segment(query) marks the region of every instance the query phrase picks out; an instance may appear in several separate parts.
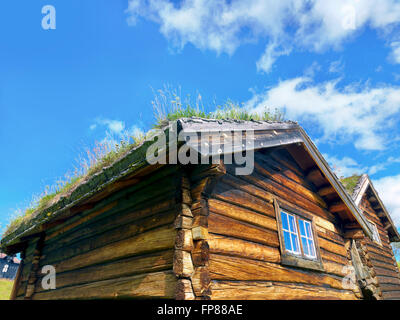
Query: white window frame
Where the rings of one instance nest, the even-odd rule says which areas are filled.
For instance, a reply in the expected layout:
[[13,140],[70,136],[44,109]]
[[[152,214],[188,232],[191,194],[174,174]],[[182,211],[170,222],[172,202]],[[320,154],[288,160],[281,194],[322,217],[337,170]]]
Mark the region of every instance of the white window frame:
[[[286,243],[284,240],[285,249],[287,252],[300,256],[302,255],[301,245],[300,244],[300,240],[298,232],[297,219],[295,215],[293,214],[288,213],[286,210],[282,210],[281,208],[281,214],[282,212],[284,213],[288,216],[287,218],[287,222],[289,230],[285,229],[284,230],[283,222],[281,222],[281,227],[283,232],[288,232],[290,236],[291,246],[293,250],[294,247],[292,234],[296,235],[297,239],[297,247],[299,250],[300,251],[295,251],[288,249],[287,248]],[[294,224],[295,232],[291,231],[290,228],[289,216],[292,216],[294,220]]]
[[9,265],[7,264],[5,264],[3,268],[2,273],[6,273],[8,271]]
[[368,220],[368,221],[370,224],[371,228],[373,232],[372,233],[373,237],[373,241],[379,244],[379,245],[383,245],[382,244],[380,237],[379,232],[375,223],[371,221]]
[[[302,237],[306,239],[307,246],[309,250],[310,249],[308,240],[311,240],[312,244],[312,248],[314,253],[314,255],[310,255],[305,253],[303,247],[302,247],[303,255],[308,258],[315,259],[317,258],[317,254],[316,250],[314,237],[313,234],[312,224],[311,222],[300,217],[298,217],[298,219],[303,221],[305,229],[305,236],[301,235],[300,228],[299,229],[300,237],[300,241]],[[311,237],[308,237],[307,232],[307,224],[309,225]],[[303,243],[301,241],[302,246],[303,246]]]

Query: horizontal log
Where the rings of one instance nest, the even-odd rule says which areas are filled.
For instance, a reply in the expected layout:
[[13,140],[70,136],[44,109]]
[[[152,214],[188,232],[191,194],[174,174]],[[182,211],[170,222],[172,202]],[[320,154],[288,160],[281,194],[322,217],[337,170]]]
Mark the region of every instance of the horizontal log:
[[280,184],[289,188],[295,192],[312,201],[319,205],[323,208],[327,208],[327,205],[323,199],[319,195],[315,193],[311,190],[296,182],[278,173],[275,173],[266,166],[262,166],[256,162],[255,167],[258,172],[264,176],[268,177]]
[[[295,192],[289,188],[281,185],[277,183],[271,179],[258,174],[258,172],[254,172],[252,175],[244,176],[240,176],[241,179],[258,187],[279,197],[286,202],[290,198],[290,202],[306,210],[322,217],[328,220],[334,222],[336,217],[333,214],[321,207],[319,205],[305,197]],[[229,165],[227,167],[228,173],[232,170]]]
[[380,267],[374,266],[374,269],[377,275],[384,276],[388,276],[395,277],[399,278],[399,272],[396,270],[397,271],[385,269]]
[[209,232],[222,235],[235,237],[240,239],[247,240],[263,244],[274,247],[279,247],[279,241],[277,232],[262,228],[251,225],[232,218],[226,217],[222,215],[211,213],[209,216]]
[[172,225],[168,226],[165,226],[142,233],[134,237],[126,239],[121,241],[115,242],[80,255],[75,256],[52,265],[57,269],[57,272],[62,272],[92,265],[98,263],[103,263],[125,257],[158,251],[169,249],[174,247],[176,235],[175,229]]
[[307,179],[313,181],[311,182],[317,181],[325,179],[324,178],[321,172],[318,167],[314,167],[314,168],[308,171],[306,175],[306,177]]
[[150,273],[115,279],[101,281],[70,287],[69,287],[33,294],[33,300],[52,300],[58,299],[62,300],[75,299],[107,299],[130,298],[174,298],[177,279],[171,270],[162,272]]
[[[158,197],[166,193],[173,192],[177,187],[177,180],[181,174],[177,172],[178,168],[173,166],[162,168],[152,175],[143,180],[142,182],[110,196],[97,204],[96,207],[88,212],[85,212],[69,219],[68,222],[56,228],[47,231],[46,238],[46,242],[51,239],[74,228],[77,225],[81,225],[86,222],[85,215],[87,215],[94,211],[100,210],[107,205],[113,203],[118,200],[120,208],[117,210],[125,210],[135,205],[139,205],[141,203],[146,203],[149,199],[153,200]],[[110,210],[108,214],[113,214],[114,210]],[[157,181],[157,186],[156,188],[153,182]]]
[[335,213],[344,211],[348,210],[348,208],[345,203],[341,202],[339,203],[334,204],[329,207],[329,211]]
[[275,213],[273,205],[273,195],[270,193],[252,184],[247,183],[242,179],[240,179],[229,174],[227,174],[221,178],[215,187],[211,197],[242,207],[271,217],[275,217]]
[[396,291],[386,292],[382,292],[382,296],[384,300],[400,300],[400,290]]
[[307,188],[307,189],[312,190],[313,188],[310,182],[309,182],[304,178],[304,174],[300,172],[292,165],[284,161],[280,161],[280,159],[275,158],[270,155],[266,155],[261,153],[256,153],[257,159],[262,166],[264,162],[269,168],[270,168],[281,173],[286,177]]
[[383,292],[400,291],[400,279],[399,282],[396,284],[383,283],[379,285],[380,288],[382,292]]
[[242,281],[238,282],[234,281],[213,281],[211,285],[212,299],[219,300],[302,300],[355,300],[356,298],[353,292],[349,291],[329,289],[325,287],[297,285],[291,283],[281,284],[263,281]]
[[370,259],[372,266],[387,269],[394,272],[398,272],[398,266],[393,263],[382,262],[378,260],[372,259]]
[[345,231],[344,236],[344,238],[349,239],[362,239],[366,236],[365,235],[362,229],[353,229]]
[[[46,240],[46,244],[43,251],[44,254],[72,245],[73,243],[80,242],[85,239],[91,238],[97,235],[113,229],[133,223],[138,220],[169,211],[177,211],[175,199],[171,198],[173,194],[170,192],[163,195],[161,199],[154,198],[152,203],[147,202],[147,203],[125,209],[121,206],[113,209],[117,210],[112,214],[113,210],[109,211],[106,216],[96,217],[96,219],[86,220],[79,220],[79,225],[73,229],[68,229],[64,232],[56,237]],[[169,198],[165,200],[165,196],[169,196]]]
[[379,284],[389,284],[400,285],[400,279],[398,277],[394,277],[386,276],[377,275],[378,280]]
[[342,256],[345,257],[347,256],[347,252],[345,248],[344,244],[341,245],[331,241],[325,239],[321,237],[319,237],[318,241],[320,248],[322,248],[325,250]]
[[52,264],[56,262],[68,259],[77,255],[81,255],[114,242],[121,241],[138,235],[149,230],[159,227],[172,224],[175,218],[175,210],[165,213],[152,216],[139,220],[133,222],[108,231],[108,232],[97,234],[97,235],[61,248],[59,250],[48,252],[43,250],[41,261],[41,265],[48,264]]
[[[158,252],[147,255],[133,257],[115,261],[111,263],[89,267],[62,273],[56,273],[56,284],[57,288],[61,288],[67,286],[89,283],[103,280],[119,278],[136,274],[149,273],[168,269],[172,271],[173,261],[173,249]],[[37,292],[43,291],[40,285],[42,278],[46,275],[41,275],[38,280]]]
[[334,188],[331,186],[328,186],[324,187],[318,190],[318,194],[323,197],[329,195],[334,194],[336,192]]
[[279,264],[253,260],[249,259],[215,254],[210,254],[210,260],[209,271],[213,280],[252,280],[275,281],[321,285],[329,286],[333,288],[343,289],[342,278],[328,275],[322,273],[303,270],[289,267],[285,267]]
[[234,238],[227,237],[216,235],[210,233],[210,237],[208,243],[210,249],[210,253],[216,253],[258,260],[280,263],[280,254],[279,249],[247,241]]
[[229,217],[236,220],[241,221],[257,226],[265,228],[270,230],[277,231],[277,225],[276,221],[275,216],[272,218],[263,214],[258,213],[248,209],[222,201],[215,199],[209,199],[209,205],[210,211]]

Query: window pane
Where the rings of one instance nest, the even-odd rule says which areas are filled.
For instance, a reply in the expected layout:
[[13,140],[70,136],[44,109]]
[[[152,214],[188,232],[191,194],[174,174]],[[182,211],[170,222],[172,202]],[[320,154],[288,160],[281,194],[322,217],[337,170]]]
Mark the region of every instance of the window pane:
[[298,220],[299,224],[300,234],[301,236],[305,236],[306,235],[304,225],[304,221],[300,219]]
[[311,223],[309,222],[305,222],[307,234],[308,239],[309,238],[313,238],[312,235],[311,227]]
[[291,234],[292,238],[292,241],[293,251],[297,253],[300,253],[300,247],[299,249],[298,239],[297,235],[293,234]]
[[310,255],[310,251],[309,251],[307,239],[305,237],[301,237],[302,243],[303,251],[305,255]]
[[283,229],[288,230],[289,230],[287,219],[287,214],[285,212],[281,211],[281,215],[282,225]]
[[293,232],[297,233],[296,231],[295,220],[293,216],[292,215],[288,215],[289,221],[290,231]]
[[291,241],[289,232],[285,231],[283,231],[284,237],[284,242],[285,248],[286,250],[290,250],[291,252],[292,248]]
[[314,245],[313,240],[308,240],[310,250],[310,254],[309,255],[313,257],[317,257],[316,256]]

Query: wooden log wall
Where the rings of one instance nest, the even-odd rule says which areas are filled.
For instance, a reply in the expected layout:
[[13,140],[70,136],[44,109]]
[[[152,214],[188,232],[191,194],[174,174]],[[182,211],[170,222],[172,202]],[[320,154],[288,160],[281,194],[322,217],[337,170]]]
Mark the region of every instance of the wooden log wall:
[[[100,299],[123,298],[175,298],[177,285],[185,286],[184,278],[187,270],[180,269],[176,261],[185,260],[185,253],[192,245],[187,236],[187,232],[191,226],[190,210],[185,189],[182,169],[177,166],[164,166],[132,186],[111,194],[90,206],[92,208],[79,213],[65,222],[46,231],[38,251],[38,239],[31,239],[25,253],[24,266],[21,272],[21,280],[16,293],[16,299]],[[46,290],[42,288],[41,281],[45,275],[41,274],[41,268],[46,265],[53,265],[56,271],[56,290]]]
[[381,242],[381,245],[366,237],[361,240],[357,240],[357,245],[365,264],[370,272],[376,279],[373,284],[379,288],[378,292],[382,299],[400,299],[400,275],[389,239],[388,233],[385,229],[380,218],[378,216],[376,211],[372,208],[371,204],[367,198],[367,192],[362,199],[360,205],[367,219],[374,223],[377,227]]
[[[332,212],[328,211],[328,207],[304,173],[285,149],[277,149],[268,154],[257,152],[255,156],[255,171],[249,176],[236,176],[234,172],[235,165],[225,165],[227,173],[219,178],[218,182],[214,185],[210,196],[203,200],[198,211],[206,215],[207,219],[197,218],[198,223],[208,224],[207,239],[195,244],[196,262],[200,265],[206,263],[211,283],[207,294],[212,299],[358,299],[362,297],[359,288],[355,286],[352,290],[343,288],[343,279],[346,274],[346,266],[351,265],[349,253],[339,219]],[[316,230],[321,253],[324,272],[315,271],[282,265],[277,227],[273,203],[274,198],[315,216]],[[209,254],[199,255],[197,251],[202,245]]]

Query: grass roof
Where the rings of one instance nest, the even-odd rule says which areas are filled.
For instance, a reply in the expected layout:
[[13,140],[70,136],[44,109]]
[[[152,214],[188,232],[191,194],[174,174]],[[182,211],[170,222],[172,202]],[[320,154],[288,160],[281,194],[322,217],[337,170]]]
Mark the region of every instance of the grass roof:
[[355,188],[361,176],[359,175],[352,175],[352,176],[345,178],[340,179],[341,182],[345,188],[348,193],[352,196]]
[[[134,136],[126,137],[117,144],[111,145],[107,142],[97,143],[92,150],[87,150],[80,173],[69,176],[64,180],[51,187],[47,187],[44,193],[39,197],[28,207],[11,220],[3,234],[3,238],[21,229],[31,228],[35,221],[51,216],[54,211],[61,208],[67,203],[73,203],[71,196],[76,194],[76,189],[81,189],[87,192],[88,187],[94,189],[104,181],[97,177],[104,169],[111,170],[118,163],[124,163],[121,168],[129,161],[138,162],[145,160],[143,153],[141,158],[128,156],[135,150],[141,147],[145,142],[145,134],[138,133]],[[283,121],[283,114],[278,110],[271,111],[267,107],[257,113],[229,100],[225,104],[216,106],[212,112],[205,112],[201,100],[197,98],[194,103],[189,99],[182,100],[178,93],[167,90],[159,90],[152,102],[155,118],[152,128],[161,128],[167,125],[169,121],[173,121],[182,118],[196,117],[210,119]]]

